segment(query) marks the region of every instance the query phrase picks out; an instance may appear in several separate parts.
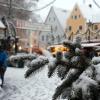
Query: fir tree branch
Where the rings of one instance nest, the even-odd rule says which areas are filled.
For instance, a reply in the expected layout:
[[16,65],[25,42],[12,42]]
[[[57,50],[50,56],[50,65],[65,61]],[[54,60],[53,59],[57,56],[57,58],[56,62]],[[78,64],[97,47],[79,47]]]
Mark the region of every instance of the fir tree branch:
[[81,74],[84,70],[82,69],[83,70],[79,69],[81,70],[77,69],[73,69],[75,70],[69,73],[68,74],[66,79],[61,85],[57,87],[54,95],[53,94],[53,99],[51,100],[56,100],[64,91],[65,89],[71,86],[74,81],[76,81]]
[[37,56],[33,54],[19,54],[21,55],[17,54],[19,55],[14,55],[10,56],[8,60],[11,61],[18,60],[23,59],[21,60],[26,60],[27,59],[32,60],[37,58]]
[[60,77],[62,81],[64,78],[65,78],[70,68],[70,67],[66,65],[62,66],[63,65],[58,65],[57,69],[57,73],[58,77]]
[[25,78],[27,78],[32,74],[34,74],[41,69],[48,63],[49,63],[48,59],[46,57],[40,56],[39,57],[31,62],[30,67],[26,72],[25,74]]
[[35,66],[33,69],[32,67],[26,71],[25,76],[25,78],[27,78],[34,74],[35,74],[44,68],[46,66],[42,65],[44,66]]
[[48,67],[49,71],[48,72],[48,77],[50,78],[54,73],[57,67],[55,63],[51,64],[49,64]]

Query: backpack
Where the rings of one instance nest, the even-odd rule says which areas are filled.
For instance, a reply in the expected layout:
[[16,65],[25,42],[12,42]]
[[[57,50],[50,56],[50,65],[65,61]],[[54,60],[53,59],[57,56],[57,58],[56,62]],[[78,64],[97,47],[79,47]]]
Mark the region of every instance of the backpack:
[[5,64],[7,57],[7,53],[3,51],[1,51],[0,54],[0,67],[1,67]]

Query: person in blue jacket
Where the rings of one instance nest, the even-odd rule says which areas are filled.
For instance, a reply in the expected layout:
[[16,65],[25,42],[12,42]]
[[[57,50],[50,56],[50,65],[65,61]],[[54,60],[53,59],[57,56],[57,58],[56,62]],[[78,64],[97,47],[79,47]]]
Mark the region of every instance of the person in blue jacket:
[[4,81],[4,77],[7,67],[7,63],[8,55],[7,51],[2,48],[2,46],[0,46],[0,72],[1,84],[1,88],[3,85]]

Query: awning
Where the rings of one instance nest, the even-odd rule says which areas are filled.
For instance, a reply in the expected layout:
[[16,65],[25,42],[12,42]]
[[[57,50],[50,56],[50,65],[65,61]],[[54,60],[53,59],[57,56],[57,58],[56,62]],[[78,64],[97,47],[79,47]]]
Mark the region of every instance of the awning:
[[28,42],[28,39],[24,38],[20,38],[19,41],[26,42]]
[[95,47],[100,45],[100,43],[84,43],[83,42],[82,47]]
[[1,29],[5,29],[6,28],[4,24],[3,25],[2,21],[0,21],[0,27]]

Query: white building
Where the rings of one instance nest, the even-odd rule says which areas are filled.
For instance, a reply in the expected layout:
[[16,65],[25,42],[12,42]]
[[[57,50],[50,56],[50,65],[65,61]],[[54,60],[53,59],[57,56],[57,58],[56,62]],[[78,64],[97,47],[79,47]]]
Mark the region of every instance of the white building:
[[69,11],[64,10],[59,8],[51,7],[51,8],[45,21],[45,24],[47,24],[51,25],[51,32],[41,32],[40,36],[40,40],[39,38],[42,47],[46,47],[52,44],[57,44],[61,42],[66,37],[64,32],[66,24],[66,20],[69,14]]
[[51,26],[46,24],[40,23],[34,23],[30,22],[30,24],[27,20],[26,23],[24,20],[24,24],[23,26],[23,22],[20,24],[21,25],[16,27],[17,31],[21,31],[18,33],[22,33],[21,34],[17,35],[21,37],[19,40],[19,42],[20,46],[24,49],[29,49],[35,46],[39,46],[40,40],[39,42],[39,38],[40,32],[50,32],[51,30]]

